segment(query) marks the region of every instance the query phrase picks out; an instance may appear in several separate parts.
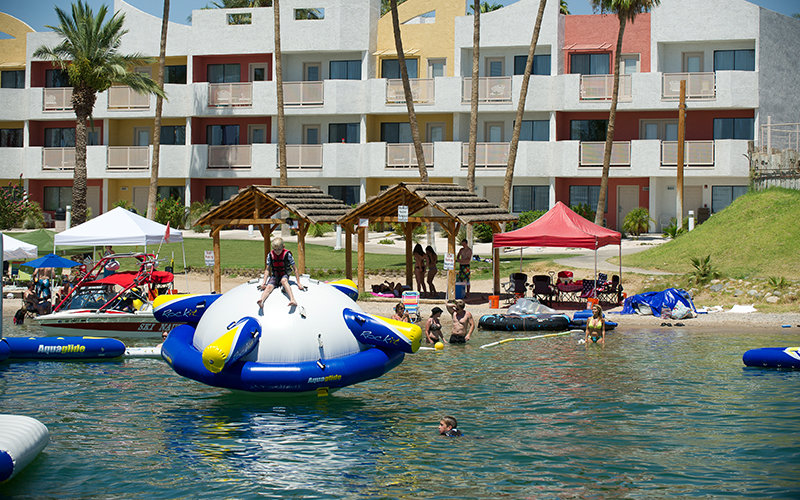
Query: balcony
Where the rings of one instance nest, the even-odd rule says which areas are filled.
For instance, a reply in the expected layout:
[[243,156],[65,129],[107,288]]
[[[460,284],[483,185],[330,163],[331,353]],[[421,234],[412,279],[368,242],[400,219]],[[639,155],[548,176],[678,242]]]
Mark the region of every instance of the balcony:
[[49,112],[58,111],[70,111],[73,109],[71,103],[73,87],[64,87],[62,88],[43,88],[43,111]]
[[[512,77],[485,77],[479,78],[478,91],[478,101],[481,103],[507,103],[512,101]],[[470,102],[471,98],[471,77],[466,77],[462,79],[462,102]]]
[[[594,167],[603,165],[605,146],[605,142],[580,142],[580,166]],[[630,167],[631,163],[631,143],[628,141],[615,141],[612,145],[610,166]]]
[[[287,168],[304,170],[313,169],[321,169],[323,165],[323,145],[286,145],[286,154]],[[276,162],[276,168],[279,168],[279,162]]]
[[324,104],[323,91],[324,86],[322,81],[314,81],[310,82],[283,82],[284,100],[284,105],[289,106],[320,106]]
[[[476,143],[476,168],[491,167],[506,167],[508,162],[508,158],[510,143]],[[468,142],[462,145],[462,167],[468,166],[469,146]]]
[[229,146],[208,146],[208,168],[213,169],[223,169],[250,168],[252,163],[251,156],[251,145],[231,145]]
[[[434,79],[410,79],[409,82],[413,100],[415,104],[430,104],[434,102]],[[405,104],[406,102],[402,80],[394,79],[390,79],[386,81],[386,104]]]
[[680,96],[680,82],[686,80],[686,100],[716,99],[716,75],[712,71],[711,73],[664,73],[662,76],[662,100],[679,100]]
[[[413,143],[405,143],[401,144],[386,144],[386,168],[418,168],[418,161],[414,145]],[[432,168],[434,164],[434,148],[433,143],[423,143],[422,146],[426,166]]]
[[[580,98],[583,101],[609,101],[612,99],[614,79],[614,75],[581,75]],[[632,101],[632,79],[630,74],[620,75],[618,101],[621,102],[628,102]]]
[[107,165],[108,170],[148,170],[149,166],[150,150],[149,146],[108,146]]
[[108,110],[146,110],[150,108],[150,94],[140,94],[134,91],[130,87],[124,86],[113,86],[108,89]]
[[75,166],[75,147],[70,147],[68,148],[42,148],[42,170],[74,170]]
[[[697,166],[702,167],[714,166],[715,162],[715,145],[714,141],[684,141],[684,166],[691,167]],[[677,166],[678,154],[678,141],[662,141],[661,146],[661,163],[662,167]]]
[[230,106],[247,107],[252,106],[252,83],[246,82],[244,83],[209,83],[208,94],[208,107],[226,107]]

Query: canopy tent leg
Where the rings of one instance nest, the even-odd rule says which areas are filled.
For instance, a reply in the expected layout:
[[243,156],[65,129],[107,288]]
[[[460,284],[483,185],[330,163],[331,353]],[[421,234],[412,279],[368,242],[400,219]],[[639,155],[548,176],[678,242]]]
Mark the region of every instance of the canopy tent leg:
[[186,266],[185,249],[185,245],[183,239],[181,242],[182,247],[183,259],[183,265],[184,273],[186,281],[186,292],[189,293],[188,271],[187,270]]

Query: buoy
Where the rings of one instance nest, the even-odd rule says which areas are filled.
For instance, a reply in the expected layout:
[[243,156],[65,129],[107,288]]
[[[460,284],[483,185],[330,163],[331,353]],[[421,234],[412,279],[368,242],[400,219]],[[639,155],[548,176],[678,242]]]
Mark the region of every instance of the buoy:
[[444,348],[444,344],[441,342],[436,342],[434,346],[436,350],[443,350]]

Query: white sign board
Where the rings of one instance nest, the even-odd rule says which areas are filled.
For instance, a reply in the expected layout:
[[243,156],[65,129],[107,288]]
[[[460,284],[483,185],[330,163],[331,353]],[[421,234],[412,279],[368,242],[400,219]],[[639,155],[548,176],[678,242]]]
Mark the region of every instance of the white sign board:
[[359,221],[359,227],[369,227],[369,219],[367,218],[360,218]]
[[209,267],[214,265],[214,255],[213,251],[204,251],[205,266]]
[[443,270],[454,270],[455,256],[454,254],[450,253],[446,253],[444,256],[444,261]]
[[408,222],[408,206],[405,206],[402,205],[398,206],[398,222]]

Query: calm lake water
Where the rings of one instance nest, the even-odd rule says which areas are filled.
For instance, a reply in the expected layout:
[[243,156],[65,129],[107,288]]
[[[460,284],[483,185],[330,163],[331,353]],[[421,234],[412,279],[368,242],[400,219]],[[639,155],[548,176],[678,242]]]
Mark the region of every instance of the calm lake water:
[[[800,498],[800,372],[744,368],[740,356],[754,347],[800,345],[800,328],[770,332],[701,332],[687,328],[653,329],[622,328],[608,335],[606,347],[577,345],[578,335],[511,343],[483,350],[479,345],[504,338],[497,332],[477,332],[469,346],[447,346],[444,352],[420,351],[382,378],[341,390],[328,398],[284,397],[279,399],[212,388],[178,376],[163,362],[145,359],[97,363],[0,363],[0,412],[35,417],[48,426],[52,442],[39,457],[11,482],[0,486],[0,497],[17,498],[177,499],[182,498],[514,498]],[[438,437],[437,420],[447,413],[457,417],[464,438]],[[14,327],[8,320],[4,326],[6,337],[37,334],[36,326]]]

